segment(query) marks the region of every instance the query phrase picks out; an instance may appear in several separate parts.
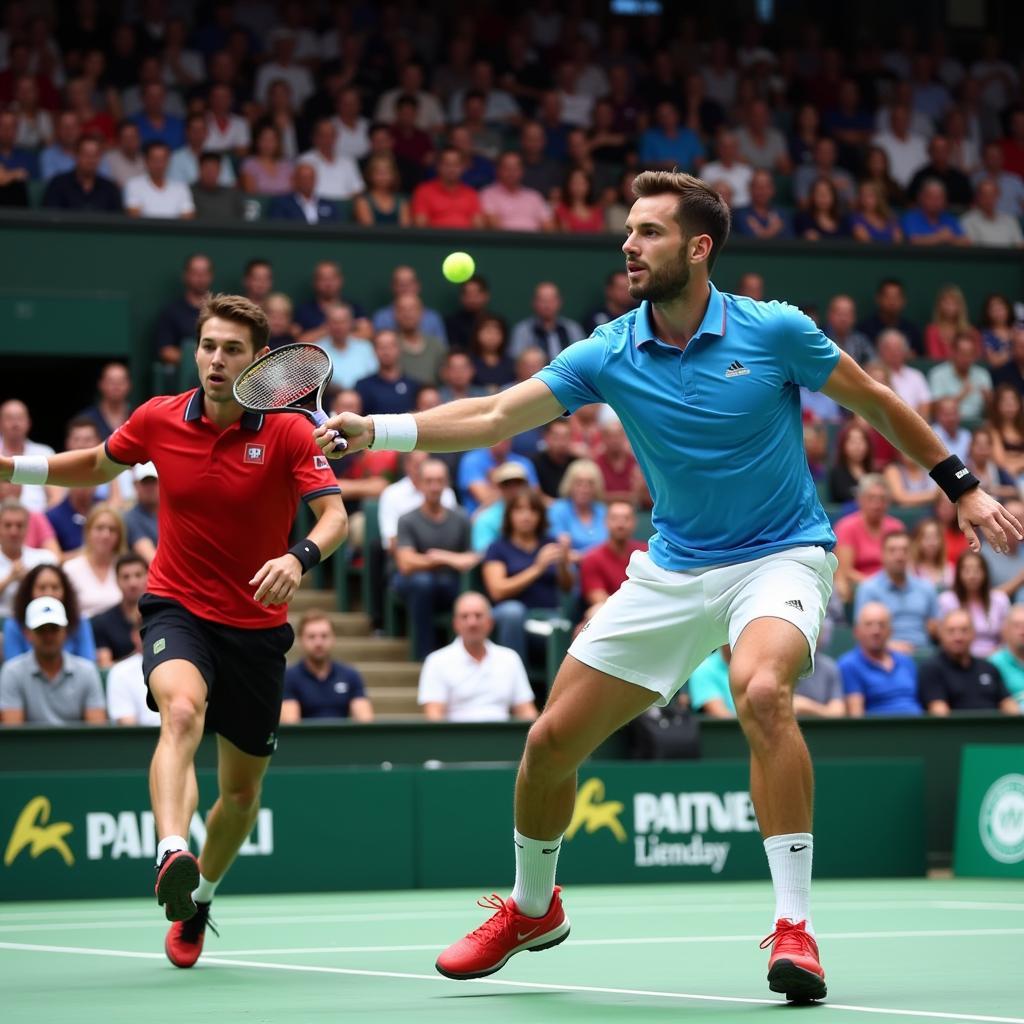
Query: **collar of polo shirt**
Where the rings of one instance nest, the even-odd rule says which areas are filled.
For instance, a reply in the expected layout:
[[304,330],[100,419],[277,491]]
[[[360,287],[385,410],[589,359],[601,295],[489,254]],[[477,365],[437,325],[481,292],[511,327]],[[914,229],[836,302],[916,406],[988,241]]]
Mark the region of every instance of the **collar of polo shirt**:
[[[200,386],[194,392],[186,406],[183,418],[185,422],[197,422],[202,420],[204,392]],[[255,433],[261,431],[264,421],[264,414],[245,410],[240,421],[240,428]]]
[[[724,300],[719,290],[709,282],[710,296],[705,316],[691,340],[706,335],[720,337],[724,336],[726,328],[726,309]],[[634,325],[634,338],[637,348],[652,343],[668,345],[657,336],[652,314],[652,307],[650,301],[644,300],[638,310]],[[677,346],[666,346],[673,349],[678,351]]]

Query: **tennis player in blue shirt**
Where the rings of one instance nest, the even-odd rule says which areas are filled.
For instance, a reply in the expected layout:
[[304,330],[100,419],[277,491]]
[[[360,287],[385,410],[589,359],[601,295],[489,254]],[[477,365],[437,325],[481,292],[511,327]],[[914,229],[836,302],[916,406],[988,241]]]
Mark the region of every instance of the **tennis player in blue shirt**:
[[494,396],[457,401],[416,415],[362,417],[342,413],[316,432],[322,449],[336,458],[329,427],[344,432],[351,452],[365,447],[444,452],[486,447],[592,402],[608,402],[622,421],[655,501],[650,551],[633,553],[625,582],[573,641],[542,714],[530,730],[518,777],[515,801],[516,882],[509,899],[492,899],[493,917],[442,953],[435,966],[448,977],[463,979],[491,975],[518,951],[551,947],[566,938],[570,927],[555,880],[556,859],[574,810],[577,768],[605,738],[656,702],[665,706],[709,651],[731,644],[730,685],[751,753],[751,789],[776,895],[768,978],[770,988],[797,1002],[820,999],[827,993],[808,906],[812,859],[812,768],[791,704],[796,679],[810,672],[819,629],[832,588],[834,537],[811,480],[803,449],[799,388],[819,390],[865,419],[923,466],[958,506],[959,522],[975,551],[982,533],[998,552],[1006,549],[1008,531],[1022,537],[1021,525],[984,491],[956,456],[950,456],[929,426],[888,388],[874,381],[795,307],[720,293],[708,279],[730,230],[729,208],[707,184],[685,173],[650,170],[637,176],[623,247],[631,295],[641,306],[570,346],[534,377]]

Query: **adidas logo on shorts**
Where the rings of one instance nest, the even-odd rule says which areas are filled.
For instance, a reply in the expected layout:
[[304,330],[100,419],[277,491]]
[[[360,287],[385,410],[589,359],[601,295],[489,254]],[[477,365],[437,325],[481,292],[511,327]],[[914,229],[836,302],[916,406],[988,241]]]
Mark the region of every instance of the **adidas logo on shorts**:
[[797,599],[792,600],[788,600],[784,602],[786,606],[792,607],[801,612],[805,611],[801,601]]
[[734,360],[727,369],[725,373],[725,378],[730,378],[745,375],[749,375],[750,371],[737,360]]

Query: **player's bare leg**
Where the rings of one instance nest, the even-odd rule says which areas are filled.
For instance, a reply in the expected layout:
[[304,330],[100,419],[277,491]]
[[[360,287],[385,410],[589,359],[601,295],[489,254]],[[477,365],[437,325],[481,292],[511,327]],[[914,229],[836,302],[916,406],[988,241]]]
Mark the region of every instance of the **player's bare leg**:
[[792,689],[808,658],[808,643],[801,630],[786,620],[765,617],[748,623],[734,647],[730,664],[730,681],[740,722],[751,749],[751,794],[764,840],[776,896],[775,927],[765,945],[772,944],[768,977],[770,987],[796,1001],[824,998],[826,989],[810,918],[810,890],[813,849],[812,827],[813,777],[809,754],[793,713]]

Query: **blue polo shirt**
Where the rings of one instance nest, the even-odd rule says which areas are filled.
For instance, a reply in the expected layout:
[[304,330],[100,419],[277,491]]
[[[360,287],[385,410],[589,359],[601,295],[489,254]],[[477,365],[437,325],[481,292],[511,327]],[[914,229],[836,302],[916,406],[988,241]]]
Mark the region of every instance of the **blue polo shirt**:
[[888,608],[891,618],[893,639],[910,643],[919,648],[926,648],[931,641],[926,628],[927,620],[939,618],[938,600],[934,585],[929,581],[908,575],[903,585],[899,588],[883,570],[863,581],[857,589],[855,601],[855,617],[868,602],[880,602]]
[[569,346],[537,374],[569,413],[592,402],[607,402],[619,416],[654,500],[650,557],[665,570],[682,571],[743,562],[797,546],[816,545],[831,550],[836,540],[819,500],[804,454],[799,387],[820,390],[839,360],[840,351],[801,310],[781,302],[761,302],[720,292],[711,284],[708,308],[700,326],[683,351],[656,338],[650,302],[595,330],[591,337]]
[[[473,498],[468,489],[469,485],[476,482],[486,480],[497,464],[489,448],[471,450],[466,453],[460,461],[457,477],[457,488],[461,502],[467,513],[471,515],[480,504]],[[516,463],[523,467],[531,487],[538,487],[538,480],[535,467],[527,457],[511,451],[507,457],[507,461]]]
[[867,658],[859,646],[840,657],[838,663],[842,677],[844,690],[847,695],[860,694],[864,699],[865,714],[906,715],[920,715],[922,710],[917,697],[917,674],[915,662],[906,655],[892,651],[893,666],[891,671],[886,671],[882,666]]
[[948,228],[957,236],[963,236],[963,230],[958,219],[947,212],[940,213],[934,224],[919,210],[911,209],[903,215],[901,224],[904,235],[908,238],[915,236],[926,236],[934,234],[943,228]]
[[365,686],[361,676],[354,668],[332,660],[327,678],[321,679],[312,673],[305,662],[301,661],[287,669],[285,675],[283,700],[298,700],[303,718],[348,718],[350,714],[351,700],[365,696]]

